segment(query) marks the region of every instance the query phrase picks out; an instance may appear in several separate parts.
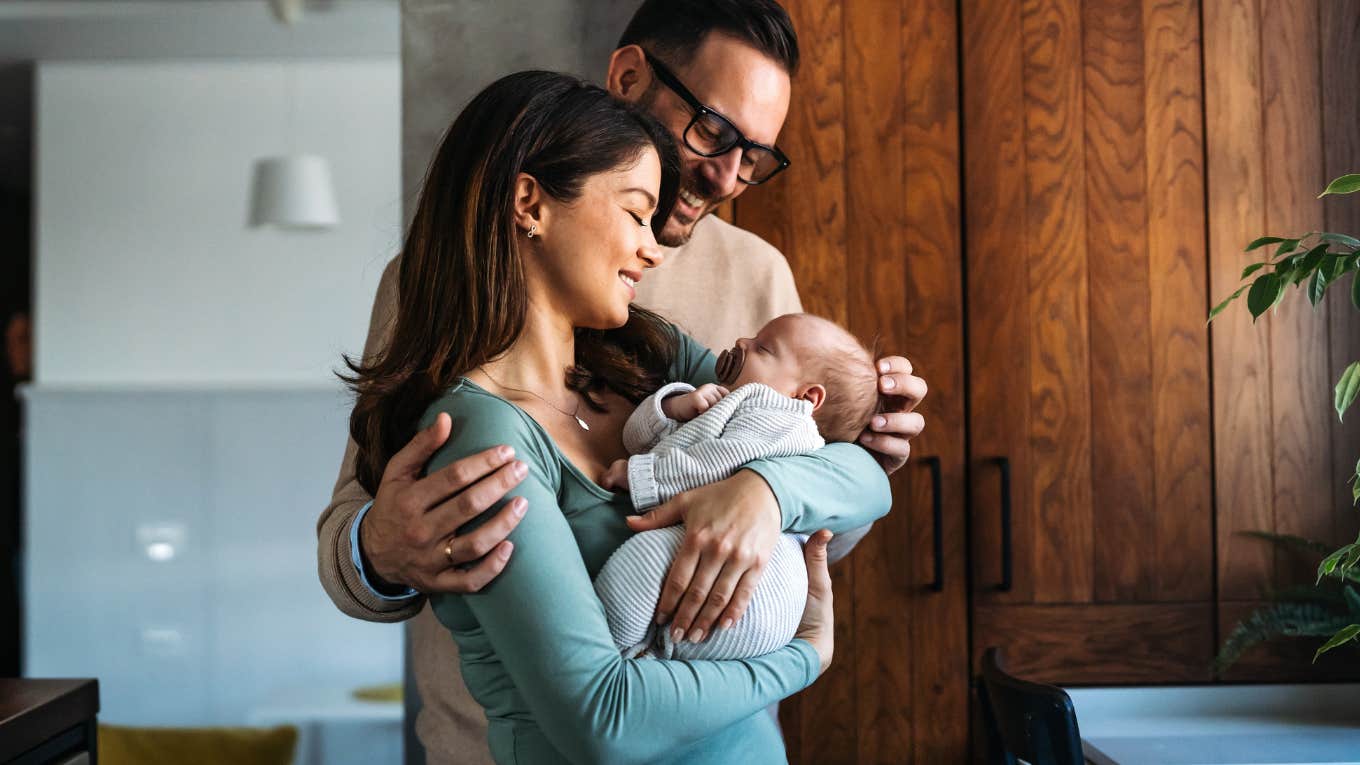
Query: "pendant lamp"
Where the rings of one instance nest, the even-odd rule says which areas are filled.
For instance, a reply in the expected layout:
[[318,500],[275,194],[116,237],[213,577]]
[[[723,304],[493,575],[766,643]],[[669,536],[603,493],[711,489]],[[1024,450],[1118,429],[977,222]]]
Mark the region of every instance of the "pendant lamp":
[[[288,136],[289,154],[258,159],[254,165],[250,211],[250,225],[254,227],[271,226],[287,229],[314,230],[337,226],[340,221],[329,162],[322,156],[297,153],[293,148],[296,140],[297,80],[297,64],[292,62],[288,75]],[[300,18],[303,6],[302,0],[271,0],[271,6],[279,23],[290,27]]]
[[328,161],[318,155],[295,155],[263,158],[255,162],[252,195],[251,225],[257,227],[271,225],[283,228],[300,229],[319,229],[339,225],[339,215]]

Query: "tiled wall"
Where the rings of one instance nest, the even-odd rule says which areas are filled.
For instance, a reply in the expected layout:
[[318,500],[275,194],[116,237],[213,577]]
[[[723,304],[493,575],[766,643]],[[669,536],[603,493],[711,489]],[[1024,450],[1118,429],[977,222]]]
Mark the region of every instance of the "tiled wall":
[[26,390],[26,674],[32,676],[95,676],[100,679],[103,721],[143,725],[242,724],[253,709],[280,695],[296,697],[299,689],[340,689],[400,679],[402,630],[398,626],[362,623],[344,616],[329,602],[316,577],[315,523],[329,496],[346,436],[347,400],[339,389],[143,391],[53,389],[39,387]]

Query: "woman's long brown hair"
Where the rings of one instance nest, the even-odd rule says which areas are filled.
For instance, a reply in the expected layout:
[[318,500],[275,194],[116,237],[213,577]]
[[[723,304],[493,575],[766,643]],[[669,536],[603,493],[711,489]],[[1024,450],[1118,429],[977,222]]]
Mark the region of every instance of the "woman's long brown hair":
[[[526,321],[527,287],[513,214],[513,187],[520,172],[533,176],[545,193],[565,203],[576,199],[589,176],[630,165],[650,146],[661,156],[662,180],[654,227],[664,226],[678,187],[678,159],[671,135],[650,117],[612,99],[605,90],[562,74],[530,70],[499,79],[474,98],[449,128],[428,171],[402,252],[397,312],[389,346],[371,359],[344,358],[351,375],[339,375],[357,395],[349,429],[358,446],[357,473],[361,485],[375,495],[389,458],[413,437],[420,416],[463,374],[507,351],[519,337]],[[577,330],[575,367],[564,371],[568,385],[598,407],[590,392],[608,388],[636,403],[659,387],[676,352],[677,339],[669,324],[650,312],[631,306],[628,324],[615,330]]]

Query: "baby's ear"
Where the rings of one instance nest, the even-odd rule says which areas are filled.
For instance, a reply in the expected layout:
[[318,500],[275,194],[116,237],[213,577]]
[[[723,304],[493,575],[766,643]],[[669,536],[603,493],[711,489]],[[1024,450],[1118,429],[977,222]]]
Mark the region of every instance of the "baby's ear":
[[826,398],[826,388],[820,384],[811,384],[805,386],[801,389],[796,397],[797,398],[811,402],[813,406],[813,412],[819,411]]

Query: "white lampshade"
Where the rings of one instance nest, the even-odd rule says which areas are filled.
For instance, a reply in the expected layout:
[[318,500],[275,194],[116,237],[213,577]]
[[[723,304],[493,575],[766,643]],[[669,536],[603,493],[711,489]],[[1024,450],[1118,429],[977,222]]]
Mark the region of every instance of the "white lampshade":
[[255,164],[253,184],[251,226],[273,225],[278,227],[313,229],[339,225],[338,209],[328,162],[325,158],[313,155],[295,155],[258,160]]

